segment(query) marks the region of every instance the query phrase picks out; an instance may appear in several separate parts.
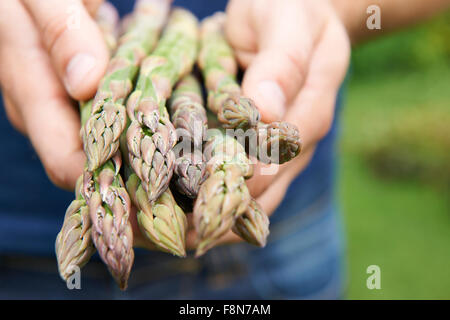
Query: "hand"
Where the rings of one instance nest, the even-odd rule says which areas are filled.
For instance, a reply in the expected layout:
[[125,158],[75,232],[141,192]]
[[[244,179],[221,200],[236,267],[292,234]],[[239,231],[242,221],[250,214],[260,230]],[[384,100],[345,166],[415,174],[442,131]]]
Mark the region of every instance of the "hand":
[[292,180],[305,168],[312,157],[317,143],[327,134],[332,124],[337,93],[347,71],[350,53],[350,43],[345,29],[329,0],[231,0],[227,9],[226,32],[228,39],[235,50],[238,61],[246,71],[242,83],[243,93],[254,100],[260,111],[264,122],[282,120],[295,124],[299,129],[303,144],[303,150],[300,156],[288,163],[281,166],[276,175],[261,175],[259,170],[263,165],[258,164],[253,178],[248,183],[252,196],[255,197],[269,215],[277,208]]
[[[272,214],[282,200],[288,187],[294,178],[307,166],[313,155],[316,145],[328,132],[332,123],[337,92],[345,76],[348,67],[350,52],[350,40],[355,44],[374,36],[380,35],[423,19],[450,7],[450,0],[432,0],[396,1],[380,0],[375,2],[383,9],[383,29],[378,31],[365,28],[367,16],[366,9],[374,1],[322,0],[230,0],[227,10],[226,33],[241,65],[246,70],[243,81],[243,94],[255,100],[265,122],[277,120],[285,120],[298,126],[303,142],[304,148],[300,156],[288,163],[281,166],[277,174],[269,176],[259,174],[262,164],[257,165],[254,176],[248,183],[250,191],[268,214]],[[222,240],[223,243],[235,242],[240,239],[230,231]],[[409,11],[404,10],[407,1]],[[194,235],[188,235],[188,239],[194,239]]]
[[[306,167],[312,156],[316,145],[328,132],[332,123],[335,102],[339,87],[344,78],[348,65],[350,50],[349,39],[343,26],[328,1],[306,0],[231,0],[227,8],[226,29],[228,40],[234,48],[239,63],[246,70],[242,85],[244,95],[254,100],[260,111],[264,122],[283,120],[296,124],[300,131],[304,146],[302,154],[290,162],[279,167],[278,173],[274,175],[260,175],[262,164],[257,165],[254,176],[247,182],[251,193],[270,216],[282,200],[291,181]],[[195,249],[196,231],[190,227],[187,234],[187,248]],[[242,240],[230,230],[221,240],[222,244],[237,242]]]
[[[0,83],[8,117],[13,125],[20,131],[29,137],[51,180],[59,186],[73,190],[77,177],[81,174],[85,159],[79,135],[80,125],[78,108],[70,99],[82,100],[90,98],[95,92],[98,83],[106,68],[109,54],[100,31],[89,14],[94,14],[102,0],[85,0],[85,6],[81,0],[24,0],[20,1],[0,1]],[[74,13],[79,20],[78,28],[68,28],[68,22]]]

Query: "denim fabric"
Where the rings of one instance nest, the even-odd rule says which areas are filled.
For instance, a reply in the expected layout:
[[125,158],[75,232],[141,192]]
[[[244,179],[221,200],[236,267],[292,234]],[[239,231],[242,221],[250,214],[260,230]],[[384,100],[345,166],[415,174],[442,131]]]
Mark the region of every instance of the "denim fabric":
[[199,259],[194,259],[191,253],[187,259],[176,258],[164,253],[136,250],[136,257],[127,292],[121,292],[113,282],[96,255],[82,271],[82,290],[68,290],[57,274],[55,258],[11,255],[0,256],[0,298],[95,299],[99,298],[110,299],[315,299],[336,299],[342,297],[345,285],[344,268],[342,264],[345,248],[342,241],[341,222],[336,206],[333,191],[334,149],[337,132],[336,122],[327,137],[319,143],[317,150],[309,166],[293,182],[289,188],[284,200],[271,218],[271,231],[267,246],[263,249],[253,247],[245,243],[215,248]]
[[[0,299],[133,299],[137,298],[154,299],[326,299],[341,298],[344,285],[342,260],[345,249],[341,237],[341,224],[334,197],[335,148],[337,133],[337,117],[330,133],[319,144],[311,163],[291,184],[283,202],[271,218],[271,233],[267,246],[263,249],[253,247],[245,243],[215,248],[199,259],[193,259],[192,254],[186,259],[176,258],[164,253],[136,250],[136,257],[127,292],[121,292],[113,282],[105,267],[96,254],[82,271],[82,290],[68,290],[65,283],[59,278],[53,251],[55,238],[62,222],[65,209],[73,198],[73,194],[58,189],[49,182],[41,165],[28,140],[12,129],[0,104],[0,142],[3,150],[9,150],[0,157]],[[174,1],[176,5],[187,6],[201,18],[215,11],[223,9],[226,1],[186,0]],[[112,1],[124,12],[130,10],[133,1]]]
[[255,248],[245,243],[215,248],[199,259],[194,259],[192,253],[184,260],[164,253],[136,250],[136,257],[127,292],[120,291],[112,280],[103,264],[96,256],[81,272],[81,290],[69,290],[57,274],[56,263],[54,257],[0,256],[0,299],[199,299],[336,299],[341,297],[343,292],[342,261],[343,249],[339,231],[340,223],[331,203],[329,194],[324,194],[307,208],[278,223],[271,226],[271,235],[265,249]]

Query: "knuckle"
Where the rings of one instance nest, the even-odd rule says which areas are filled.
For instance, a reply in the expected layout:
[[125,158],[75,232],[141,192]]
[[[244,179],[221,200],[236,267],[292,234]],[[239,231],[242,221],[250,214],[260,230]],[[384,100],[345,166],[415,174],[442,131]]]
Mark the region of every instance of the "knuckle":
[[285,52],[285,56],[287,61],[291,66],[293,69],[297,71],[302,79],[306,79],[306,68],[308,60],[308,55],[306,50],[289,50]]
[[282,51],[277,49],[272,55],[273,61],[278,61],[278,65],[282,67],[283,72],[279,72],[277,76],[278,80],[286,90],[288,100],[292,99],[304,83],[307,77],[307,59],[308,59],[306,51],[302,51],[286,50]]
[[94,16],[101,4],[102,4],[103,0],[84,0],[82,1],[88,12],[93,16]]
[[68,30],[67,25],[66,17],[63,15],[56,15],[49,18],[44,24],[42,28],[42,32],[45,45],[50,52],[55,48],[57,44],[61,42],[65,35],[67,30]]
[[291,65],[297,69],[303,70],[304,69],[308,59],[308,55],[306,51],[307,50],[298,50],[290,49],[292,50],[287,50],[285,53],[288,60]]

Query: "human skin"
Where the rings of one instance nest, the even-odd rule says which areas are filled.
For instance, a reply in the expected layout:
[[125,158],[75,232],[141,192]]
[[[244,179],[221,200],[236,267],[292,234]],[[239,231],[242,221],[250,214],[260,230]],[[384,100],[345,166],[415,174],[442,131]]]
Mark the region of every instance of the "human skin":
[[[249,189],[267,213],[271,214],[281,201],[290,183],[306,166],[312,157],[316,145],[328,132],[332,123],[336,96],[347,70],[351,46],[371,37],[414,23],[448,7],[450,0],[231,0],[227,8],[226,34],[236,53],[240,65],[246,70],[242,85],[244,94],[255,100],[264,121],[286,120],[298,126],[304,145],[302,154],[294,160],[281,166],[275,175],[262,175],[258,173],[262,165],[257,165],[254,177],[248,181]],[[71,99],[84,100],[92,97],[107,65],[108,53],[100,32],[91,17],[102,0],[22,0],[18,1],[0,1],[0,83],[8,117],[18,130],[29,137],[51,180],[60,187],[72,190],[82,170],[85,159],[79,135],[79,114]],[[368,30],[365,26],[367,7],[372,4],[380,5],[382,15],[382,31]],[[75,7],[80,19],[79,28],[67,29],[67,19]],[[188,236],[188,246],[193,246],[195,235],[191,232]],[[237,238],[226,235],[224,241]]]
[[[317,144],[328,132],[333,121],[336,96],[347,71],[351,48],[351,44],[355,45],[363,41],[411,24],[431,16],[435,13],[449,7],[450,1],[446,0],[425,1],[421,0],[381,0],[377,1],[367,0],[358,1],[346,0],[277,0],[230,0],[227,9],[226,34],[235,51],[240,65],[246,70],[242,83],[243,93],[254,100],[265,122],[284,120],[295,124],[299,129],[303,144],[303,150],[301,155],[288,163],[281,165],[277,173],[273,175],[263,175],[261,169],[264,165],[258,164],[254,175],[248,182],[249,190],[268,215],[272,214],[282,200],[290,183],[307,165],[311,159]],[[367,7],[374,4],[380,6],[383,17],[381,31],[366,28]],[[237,236],[230,232],[222,240],[224,244],[241,240]],[[188,244],[193,245],[194,234],[192,230],[188,235]]]
[[[7,115],[12,125],[29,138],[39,157],[50,179],[57,185],[66,189],[73,189],[77,176],[81,174],[85,160],[79,135],[80,125],[78,110],[70,98],[77,100],[87,100],[95,93],[96,87],[106,68],[109,54],[100,32],[88,10],[93,14],[101,1],[97,0],[86,0],[87,7],[81,1],[59,0],[32,0],[14,1],[0,1],[0,82]],[[77,12],[79,19],[79,28],[67,29],[67,22],[73,12]]]
[[[334,109],[336,97],[347,70],[350,53],[350,43],[356,44],[367,39],[419,21],[449,6],[450,0],[416,1],[405,0],[389,1],[311,0],[283,0],[279,1],[263,0],[231,0],[228,5],[227,12],[226,32],[242,67],[246,69],[242,85],[244,94],[254,99],[265,121],[283,120],[294,123],[299,129],[303,144],[302,154],[294,160],[281,166],[279,172],[274,175],[262,175],[257,172],[248,184],[252,194],[269,214],[279,205],[290,183],[308,163],[318,142],[328,133],[334,116]],[[380,5],[382,17],[382,31],[370,30],[366,27],[367,7],[374,4]]]

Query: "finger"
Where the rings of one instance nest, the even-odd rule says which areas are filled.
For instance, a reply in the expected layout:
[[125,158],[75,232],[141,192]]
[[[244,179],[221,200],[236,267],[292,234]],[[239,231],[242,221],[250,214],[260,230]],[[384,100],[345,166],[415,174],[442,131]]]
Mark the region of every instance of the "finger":
[[[303,16],[301,2],[297,1],[290,1],[290,6],[284,5],[272,5],[273,9],[269,19],[257,20],[256,25],[258,37],[258,52],[246,70],[242,85],[244,94],[254,100],[261,113],[263,121],[268,122],[279,120],[285,115],[288,104],[292,102],[302,86],[308,72],[309,61],[320,27],[310,27],[309,22]],[[252,9],[256,11],[263,10],[259,7],[269,5],[267,1],[258,1]],[[293,36],[293,30],[302,30],[301,36]]]
[[350,54],[350,44],[346,33],[340,23],[331,21],[324,30],[322,37],[311,59],[310,70],[304,86],[287,112],[284,120],[291,122],[297,126],[299,130],[304,148],[314,145],[328,133],[332,125],[337,94],[345,76],[348,66]]
[[83,0],[83,3],[86,8],[86,9],[91,16],[94,17],[96,16],[97,11],[100,7],[104,1],[105,0]]
[[226,37],[230,44],[236,51],[254,52],[258,49],[255,33],[251,19],[252,14],[251,10],[252,4],[252,0],[229,0],[226,10],[225,31]]
[[188,250],[192,250],[196,249],[197,245],[197,235],[194,224],[193,219],[193,215],[194,214],[190,213],[186,215],[187,219],[188,229],[187,227],[186,240],[186,249]]
[[107,65],[109,54],[100,31],[88,13],[80,0],[22,0],[33,17],[40,31],[43,42],[51,57],[51,61],[59,77],[63,82],[66,89],[74,99],[85,100],[89,98],[95,93],[97,85],[105,71]]
[[[57,185],[63,188],[71,190],[75,185],[77,179],[83,169],[83,165],[85,161],[85,157],[79,137],[80,126],[78,112],[70,103],[66,96],[53,95],[50,91],[47,93],[31,94],[28,98],[30,100],[23,100],[24,112],[24,120],[29,137],[43,164],[50,179]],[[28,83],[22,87],[31,90],[45,90],[47,85],[51,84],[42,85],[42,83],[38,86],[34,83]],[[50,68],[50,64],[35,68],[38,71],[43,71]]]
[[[20,109],[23,118],[24,128],[44,166],[50,179],[56,184],[69,189],[73,188],[78,177],[81,173],[85,158],[79,137],[80,124],[77,108],[73,107],[57,77],[54,71],[47,53],[44,49],[38,46],[40,42],[39,35],[36,31],[31,18],[19,2],[9,2],[7,6],[2,6],[3,2],[0,6],[0,36],[2,43],[0,54],[1,67],[0,80],[7,95],[15,106]],[[13,25],[17,21],[21,21],[17,28],[9,28],[5,30],[4,26]]]
[[262,195],[269,188],[273,185],[273,183],[287,172],[290,172],[292,179],[300,172],[300,168],[305,168],[311,159],[314,152],[314,148],[310,148],[303,151],[302,156],[296,158],[290,162],[277,167],[278,170],[276,174],[267,174],[272,171],[267,170],[267,165],[260,163],[256,165],[253,177],[247,181],[247,185],[252,196],[252,197],[256,198]]
[[26,134],[22,116],[19,109],[17,108],[13,102],[8,96],[3,93],[3,98],[6,114],[13,127],[20,132],[25,135]]
[[239,50],[235,50],[235,55],[237,60],[239,64],[243,69],[247,69],[255,57],[256,55],[255,53],[248,51]]
[[249,189],[250,193],[253,198],[256,198],[262,194],[267,188],[277,177],[281,172],[281,168],[285,167],[289,165],[289,162],[282,165],[275,165],[265,164],[258,161],[254,166],[254,173],[252,177],[248,180],[246,182]]
[[218,245],[223,245],[236,243],[241,242],[245,241],[231,230],[224,235],[220,239],[218,243]]
[[120,18],[119,13],[115,7],[109,2],[104,2],[98,9],[95,18],[97,25],[101,31],[111,55],[117,46],[118,35],[119,29],[119,24]]
[[[120,15],[117,9],[114,5],[109,2],[105,2],[101,4],[96,12],[95,19],[96,23],[101,25],[105,28],[107,27],[117,32],[119,28]],[[102,30],[101,27],[100,30]]]
[[[288,109],[287,113],[284,120],[291,122],[298,126],[302,140],[304,150],[300,156],[293,160],[294,163],[301,162],[298,166],[302,167],[308,163],[308,156],[305,156],[307,150],[311,150],[329,131],[333,121],[336,98],[339,88],[345,75],[347,69],[350,51],[349,41],[344,31],[338,23],[327,26],[321,39],[315,50],[311,60],[310,70],[304,86],[301,90],[294,102]],[[271,185],[275,179],[286,171],[292,171],[292,164],[288,163],[280,166],[278,176],[268,175],[260,175],[265,166],[259,164],[255,169],[261,173],[256,174],[254,178],[250,179],[248,184],[253,196],[258,196]],[[334,53],[332,56],[330,52]]]
[[289,182],[286,175],[282,175],[272,183],[272,185],[263,193],[257,198],[257,201],[266,214],[270,216],[273,212],[279,205],[283,199],[289,185]]
[[[235,243],[244,241],[244,240],[230,230],[218,240],[216,246]],[[189,250],[195,250],[197,247],[197,235],[194,229],[187,232],[186,241],[186,249]]]
[[266,190],[257,197],[258,202],[266,213],[270,216],[275,210],[279,205],[284,198],[286,192],[293,179],[297,176],[299,172],[303,171],[311,160],[316,149],[312,148],[304,153],[301,158],[297,158],[291,162],[287,164],[286,169],[282,171],[279,175],[275,176],[273,180],[268,186]]
[[119,36],[124,35],[127,30],[133,21],[133,14],[131,13],[129,13],[127,14],[121,18],[119,25],[118,32]]
[[196,249],[197,245],[197,234],[195,230],[194,229],[187,231],[186,240],[186,249],[188,250],[192,250]]

